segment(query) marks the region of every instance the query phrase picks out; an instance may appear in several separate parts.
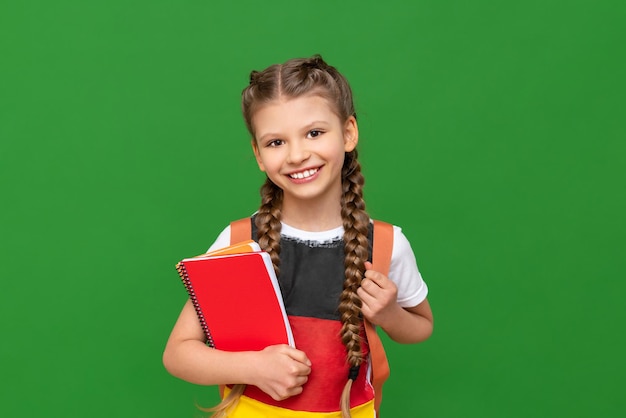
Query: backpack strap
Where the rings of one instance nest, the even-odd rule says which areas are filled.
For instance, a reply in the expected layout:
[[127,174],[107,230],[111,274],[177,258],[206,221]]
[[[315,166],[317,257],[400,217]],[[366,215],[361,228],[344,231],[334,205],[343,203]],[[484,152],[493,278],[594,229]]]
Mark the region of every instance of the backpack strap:
[[233,245],[233,244],[251,239],[252,230],[251,219],[252,218],[248,217],[231,222],[230,227],[230,244]]
[[[364,320],[366,334],[368,342],[372,364],[372,384],[374,388],[375,398],[375,409],[378,417],[380,415],[379,411],[382,398],[382,386],[389,376],[390,370],[386,354],[381,340],[376,330],[375,326],[368,321]],[[393,226],[387,223],[374,220],[374,234],[372,258],[373,269],[388,277],[391,261],[391,255],[393,247]]]

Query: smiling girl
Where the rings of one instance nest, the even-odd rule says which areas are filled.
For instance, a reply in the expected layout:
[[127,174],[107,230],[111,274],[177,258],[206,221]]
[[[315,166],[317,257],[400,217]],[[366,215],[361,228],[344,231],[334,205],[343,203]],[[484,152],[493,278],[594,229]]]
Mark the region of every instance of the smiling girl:
[[[227,385],[224,401],[217,407],[216,416],[243,417],[370,418],[376,416],[380,393],[376,393],[372,384],[372,362],[375,332],[366,334],[364,330],[373,324],[381,328],[397,343],[416,343],[426,340],[432,332],[433,316],[426,297],[428,289],[418,270],[410,244],[398,226],[389,227],[392,235],[389,272],[376,271],[371,264],[375,227],[366,212],[362,194],[363,180],[356,150],[359,134],[350,86],[345,78],[319,56],[306,59],[294,59],[251,73],[250,83],[242,92],[242,111],[252,142],[252,148],[259,167],[268,177],[261,189],[261,206],[248,222],[251,236],[272,257],[297,348],[283,345],[271,346],[259,352],[225,352],[208,347],[192,303],[186,303],[172,331],[164,353],[164,365],[171,374],[193,383],[207,385]],[[229,246],[235,233],[234,226],[228,226],[208,250]]]

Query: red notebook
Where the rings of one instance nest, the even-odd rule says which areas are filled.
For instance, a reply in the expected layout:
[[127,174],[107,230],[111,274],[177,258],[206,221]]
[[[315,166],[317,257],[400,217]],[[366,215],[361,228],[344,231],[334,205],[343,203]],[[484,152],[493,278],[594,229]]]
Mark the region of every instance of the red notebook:
[[[268,253],[259,250],[256,242],[248,245],[238,244],[216,252],[182,260],[176,267],[193,303],[210,346],[224,351],[252,351],[261,350],[269,345],[284,344],[295,346],[276,276]],[[237,250],[248,252],[232,254],[229,249],[238,246],[242,248]]]

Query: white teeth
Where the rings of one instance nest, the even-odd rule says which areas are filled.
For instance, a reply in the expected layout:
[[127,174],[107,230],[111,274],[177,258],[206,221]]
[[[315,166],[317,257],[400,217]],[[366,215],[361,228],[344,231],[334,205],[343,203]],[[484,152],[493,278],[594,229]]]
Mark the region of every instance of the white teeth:
[[310,169],[302,172],[291,174],[290,175],[291,178],[297,179],[301,179],[309,177],[315,174],[318,170],[316,169]]

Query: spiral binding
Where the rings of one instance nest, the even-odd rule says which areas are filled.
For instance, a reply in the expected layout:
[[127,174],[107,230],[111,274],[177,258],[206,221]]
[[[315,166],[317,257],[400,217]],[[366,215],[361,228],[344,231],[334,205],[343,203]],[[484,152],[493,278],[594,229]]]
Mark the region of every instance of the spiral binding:
[[207,324],[201,309],[194,291],[191,285],[185,266],[183,262],[179,262],[176,266],[179,276],[180,276],[187,291],[198,316],[201,325],[207,338],[207,344],[211,347],[215,348],[214,342]]

